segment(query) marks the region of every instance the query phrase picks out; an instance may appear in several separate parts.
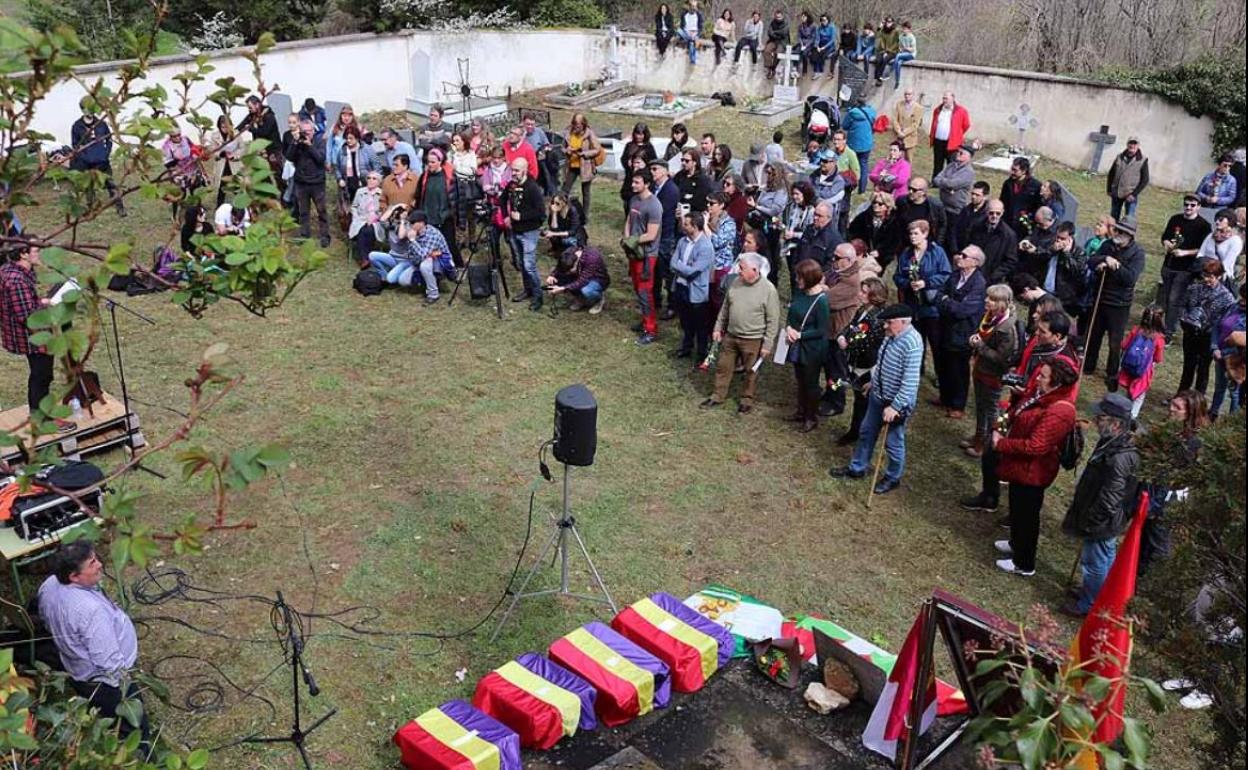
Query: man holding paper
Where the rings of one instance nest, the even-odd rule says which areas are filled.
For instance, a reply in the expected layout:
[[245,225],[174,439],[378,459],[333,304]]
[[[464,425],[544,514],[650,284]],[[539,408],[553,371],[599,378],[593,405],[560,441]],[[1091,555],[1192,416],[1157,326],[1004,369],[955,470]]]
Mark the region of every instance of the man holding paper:
[[[31,415],[35,415],[41,401],[48,395],[53,378],[54,359],[43,347],[30,343],[31,332],[27,325],[29,316],[49,304],[50,300],[39,296],[35,270],[41,263],[39,246],[27,243],[18,246],[8,252],[0,269],[0,339],[6,351],[26,357],[30,371],[27,388],[28,405]],[[76,426],[68,421],[57,419],[55,422],[59,431],[73,430]]]
[[762,277],[762,260],[759,254],[748,252],[738,257],[739,275],[724,289],[724,300],[714,327],[713,339],[720,347],[713,394],[699,405],[704,409],[718,407],[725,401],[738,361],[745,369],[745,381],[737,412],[746,414],[752,411],[759,364],[769,356],[780,329],[780,309],[778,295],[774,284]]

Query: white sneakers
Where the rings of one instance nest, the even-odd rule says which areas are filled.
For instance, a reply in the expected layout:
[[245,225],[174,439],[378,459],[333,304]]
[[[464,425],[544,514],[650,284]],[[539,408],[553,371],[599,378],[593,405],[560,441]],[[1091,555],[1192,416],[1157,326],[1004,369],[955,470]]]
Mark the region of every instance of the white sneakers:
[[1194,690],[1179,700],[1181,707],[1191,710],[1201,710],[1210,707],[1213,703],[1213,698],[1209,695],[1198,690]]
[[1163,681],[1160,686],[1164,690],[1168,692],[1187,690],[1192,690],[1179,700],[1179,705],[1183,708],[1191,710],[1200,710],[1208,708],[1213,705],[1213,697],[1195,688],[1196,684],[1193,680],[1182,678],[1174,678]]
[[1007,558],[995,562],[997,568],[1005,572],[1023,577],[1030,577],[1035,575],[1034,570],[1026,571],[1017,568],[1012,559]]
[[595,304],[590,307],[588,311],[590,315],[598,315],[603,311],[605,304],[605,293]]

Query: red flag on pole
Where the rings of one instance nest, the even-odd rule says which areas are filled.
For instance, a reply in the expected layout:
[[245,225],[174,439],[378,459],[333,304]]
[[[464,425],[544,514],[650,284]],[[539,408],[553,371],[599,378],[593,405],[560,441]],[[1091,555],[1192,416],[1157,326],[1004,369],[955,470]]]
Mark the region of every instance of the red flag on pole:
[[1112,682],[1107,698],[1092,709],[1097,726],[1091,738],[1098,743],[1108,743],[1116,740],[1123,730],[1123,706],[1127,688],[1124,678],[1129,668],[1132,639],[1131,629],[1125,619],[1126,606],[1134,595],[1143,527],[1149,508],[1149,494],[1145,492],[1140,495],[1134,516],[1103,585],[1071,646],[1069,663]]

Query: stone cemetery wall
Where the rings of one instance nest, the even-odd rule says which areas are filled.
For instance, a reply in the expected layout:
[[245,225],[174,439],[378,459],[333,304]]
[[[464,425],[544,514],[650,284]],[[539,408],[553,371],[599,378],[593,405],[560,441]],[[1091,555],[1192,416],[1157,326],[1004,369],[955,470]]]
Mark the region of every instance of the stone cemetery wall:
[[[414,31],[383,35],[363,34],[281,43],[262,58],[264,80],[271,89],[276,84],[297,108],[310,95],[322,105],[329,101],[348,102],[360,113],[378,110],[403,110],[409,97],[427,97],[457,105],[460,97],[445,96],[445,88],[457,89],[460,78],[457,58],[469,59],[471,85],[505,97],[509,89],[520,91],[599,77],[605,60],[606,36],[599,30],[535,30],[514,32],[484,31],[462,34],[438,34]],[[78,103],[85,92],[77,82],[59,84],[41,105],[33,129],[53,134],[60,145],[69,143],[70,127],[79,115]],[[250,63],[232,50],[212,52],[209,62],[217,69],[191,91],[195,100],[215,90],[214,79],[230,76],[249,87],[253,82]],[[186,69],[194,57],[183,55],[156,58],[144,85],[160,84],[172,95],[181,88],[172,78]],[[87,84],[102,76],[115,85],[120,63],[108,62],[82,66],[76,70]]]
[[[1118,142],[1105,150],[1099,171],[1107,171],[1115,155],[1123,150],[1128,136],[1138,136],[1149,159],[1152,182],[1172,189],[1193,189],[1213,165],[1211,140],[1212,120],[1189,115],[1183,108],[1154,95],[1109,88],[1094,82],[1044,74],[918,61],[903,66],[902,88],[912,87],[930,112],[945,90],[952,90],[972,114],[972,135],[988,143],[1018,143],[1018,133],[1008,119],[1025,102],[1040,125],[1023,136],[1027,148],[1076,168],[1087,169],[1095,149],[1087,136],[1107,124]],[[739,101],[744,96],[771,96],[771,84],[762,78],[762,66],[748,66],[748,51],[744,51],[741,65],[734,75],[729,60],[715,68],[713,49],[700,50],[696,67],[689,68],[687,54],[673,46],[659,63],[652,36],[626,32],[621,43],[621,75],[643,89],[703,94],[730,90]],[[891,71],[882,88],[871,88],[871,102],[878,111],[889,111],[902,93],[892,88]],[[835,81],[802,79],[798,82],[802,98],[813,93],[833,95],[837,88]]]
[[[460,81],[457,59],[468,58],[471,84],[494,95],[599,78],[612,57],[610,37],[602,30],[525,30],[442,34],[414,31],[383,35],[356,35],[282,43],[264,57],[264,77],[298,106],[307,95],[324,102],[349,102],[360,112],[403,109],[410,97],[440,99],[452,104],[458,99],[443,94]],[[1023,136],[1027,147],[1071,166],[1086,168],[1093,154],[1088,134],[1104,123],[1119,140],[1106,150],[1100,169],[1105,171],[1130,134],[1140,136],[1155,183],[1188,190],[1210,169],[1210,119],[1191,117],[1183,109],[1155,96],[1113,89],[1072,78],[917,61],[903,68],[903,87],[913,86],[930,108],[950,88],[972,113],[973,135],[987,142],[1017,142],[1018,135],[1007,119],[1025,102],[1040,125]],[[642,90],[706,95],[729,90],[738,98],[770,95],[770,84],[762,79],[761,69],[743,64],[734,75],[728,61],[716,68],[709,42],[692,69],[684,53],[674,45],[663,62],[658,60],[651,36],[633,33],[620,34],[615,58],[620,76]],[[66,143],[83,90],[76,82],[56,87],[42,106],[34,126]],[[211,80],[228,75],[249,84],[250,64],[232,50],[212,54],[214,72],[191,93],[199,97],[215,88]],[[172,80],[192,58],[188,56],[159,58],[148,79],[174,93],[178,84]],[[118,63],[101,63],[78,68],[87,83],[101,75],[115,78]],[[899,95],[888,83],[873,92],[876,108],[890,108]],[[834,82],[800,80],[801,95],[834,92]]]

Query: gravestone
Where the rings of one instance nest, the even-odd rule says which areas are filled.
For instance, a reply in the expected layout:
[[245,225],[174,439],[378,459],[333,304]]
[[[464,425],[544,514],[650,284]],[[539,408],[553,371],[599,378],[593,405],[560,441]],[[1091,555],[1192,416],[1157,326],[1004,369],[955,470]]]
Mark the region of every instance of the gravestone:
[[1065,210],[1063,220],[1078,224],[1079,201],[1071,189],[1061,183],[1053,181],[1060,190]]
[[1039,127],[1039,120],[1032,114],[1030,105],[1024,103],[1019,105],[1017,112],[1008,118],[1009,123],[1015,127],[1018,132],[1018,146],[1021,151],[1025,146],[1024,139],[1026,131]]
[[335,101],[326,101],[323,106],[326,113],[327,127],[332,127],[337,123],[339,116],[344,108],[348,107],[347,103]]
[[798,71],[794,65],[800,62],[800,56],[793,51],[793,47],[790,45],[785,47],[785,51],[777,56],[777,74],[779,81],[773,88],[773,99],[778,102],[798,102],[800,98],[797,82]]
[[1091,161],[1088,170],[1093,173],[1099,173],[1104,149],[1116,143],[1116,135],[1109,134],[1109,125],[1101,125],[1099,131],[1090,133],[1088,139],[1095,145]]
[[850,90],[849,98],[841,100],[846,103],[852,103],[860,97],[864,96],[867,87],[868,75],[862,68],[842,54],[839,59],[838,71],[839,75],[840,91],[848,86]]
[[286,122],[288,117],[293,111],[293,103],[291,97],[287,94],[280,92],[275,92],[267,94],[265,102],[272,111],[276,120],[280,130],[284,131],[286,127]]

